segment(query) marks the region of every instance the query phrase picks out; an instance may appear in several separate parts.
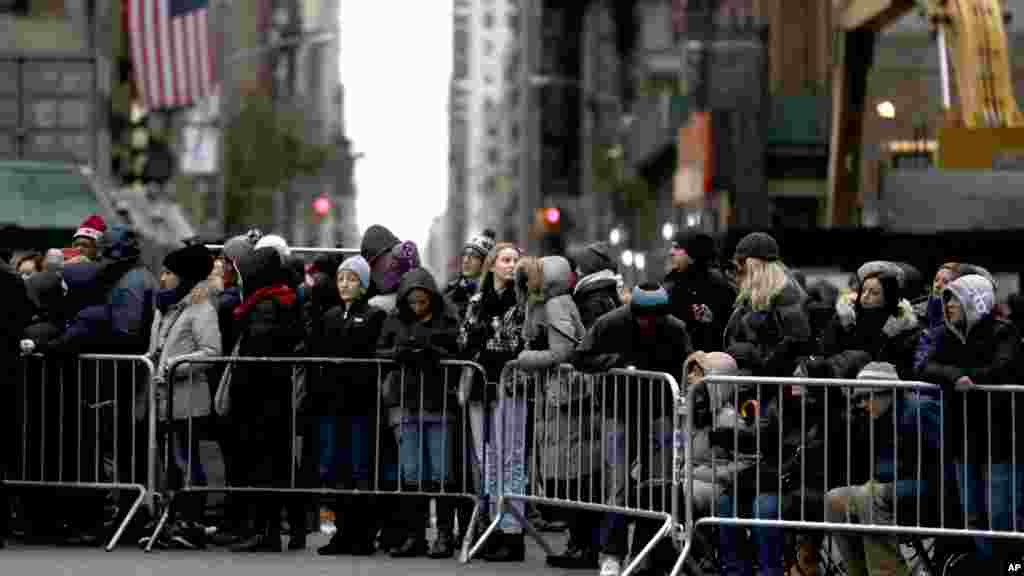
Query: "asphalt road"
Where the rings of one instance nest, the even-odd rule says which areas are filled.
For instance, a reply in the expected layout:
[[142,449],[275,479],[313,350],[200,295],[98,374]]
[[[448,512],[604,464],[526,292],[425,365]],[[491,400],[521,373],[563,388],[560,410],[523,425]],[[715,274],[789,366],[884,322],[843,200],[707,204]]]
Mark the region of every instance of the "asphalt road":
[[[27,575],[110,576],[130,575],[141,576],[192,576],[207,572],[228,576],[294,576],[329,575],[333,576],[437,575],[461,574],[523,576],[570,574],[593,574],[587,571],[557,571],[545,566],[543,550],[528,540],[528,559],[522,564],[497,564],[478,561],[463,565],[454,560],[406,559],[392,559],[382,554],[371,557],[319,557],[313,549],[327,541],[319,537],[310,539],[308,551],[302,552],[285,552],[278,554],[235,554],[219,549],[199,551],[157,551],[147,554],[127,543],[108,553],[96,548],[70,548],[13,546],[0,551],[0,575],[8,576]],[[563,546],[563,538],[557,535],[545,535],[557,551]]]

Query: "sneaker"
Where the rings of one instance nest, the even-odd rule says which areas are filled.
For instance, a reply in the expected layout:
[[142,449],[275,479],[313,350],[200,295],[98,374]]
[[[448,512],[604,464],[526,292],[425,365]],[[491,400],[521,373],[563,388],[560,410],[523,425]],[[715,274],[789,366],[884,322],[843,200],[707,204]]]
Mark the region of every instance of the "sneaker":
[[601,563],[599,575],[602,576],[619,576],[621,571],[621,566],[618,559],[610,557],[606,557]]

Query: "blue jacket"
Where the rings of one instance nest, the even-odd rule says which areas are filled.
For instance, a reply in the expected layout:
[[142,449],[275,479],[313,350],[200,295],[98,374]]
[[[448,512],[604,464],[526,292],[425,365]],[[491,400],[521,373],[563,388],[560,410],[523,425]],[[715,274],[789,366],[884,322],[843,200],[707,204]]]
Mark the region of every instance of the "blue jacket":
[[59,350],[72,353],[144,354],[147,349],[154,311],[154,296],[157,286],[156,277],[141,263],[138,239],[134,232],[125,226],[114,226],[108,233],[109,244],[103,262],[72,264],[65,267],[64,278],[72,308],[69,315],[71,319],[62,336],[54,345]]
[[[874,479],[881,483],[895,483],[895,495],[900,500],[901,514],[903,509],[911,510],[916,508],[916,497],[918,493],[918,454],[920,454],[921,510],[933,509],[938,503],[941,439],[940,409],[938,401],[926,397],[907,394],[898,396],[896,401],[887,412],[874,420]],[[871,447],[871,437],[863,438],[863,446]]]

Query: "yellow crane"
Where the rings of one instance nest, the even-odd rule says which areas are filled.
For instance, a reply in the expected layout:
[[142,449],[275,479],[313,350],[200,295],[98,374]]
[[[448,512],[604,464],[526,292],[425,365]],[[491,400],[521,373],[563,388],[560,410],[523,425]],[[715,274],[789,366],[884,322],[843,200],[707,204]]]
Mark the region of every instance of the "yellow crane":
[[[938,168],[991,170],[998,156],[1009,151],[1024,151],[1024,120],[1014,96],[1004,12],[1001,0],[837,0],[833,79],[833,110],[829,172],[832,225],[849,225],[857,203],[863,116],[865,107],[866,85],[876,34],[915,7],[925,8],[936,34],[939,57],[944,121],[938,132]],[[954,79],[957,99],[953,99]]]

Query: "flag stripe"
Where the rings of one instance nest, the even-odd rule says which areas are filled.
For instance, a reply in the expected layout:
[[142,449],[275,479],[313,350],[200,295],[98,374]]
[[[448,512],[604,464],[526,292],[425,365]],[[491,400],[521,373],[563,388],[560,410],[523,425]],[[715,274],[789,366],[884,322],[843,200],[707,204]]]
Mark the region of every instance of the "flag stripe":
[[157,109],[188,106],[213,93],[215,81],[214,52],[218,48],[212,45],[208,23],[208,8],[206,3],[198,0],[184,3],[180,0],[126,0],[136,88],[140,98],[148,109]]
[[158,0],[159,9],[160,45],[160,55],[162,79],[163,80],[162,103],[164,107],[172,107],[176,105],[175,96],[175,81],[173,65],[173,53],[170,47],[170,35],[169,0]]
[[129,27],[131,38],[133,64],[132,68],[136,83],[137,92],[142,102],[146,102],[149,96],[149,91],[146,78],[146,53],[143,41],[144,35],[141,16],[143,0],[129,0]]
[[199,17],[195,14],[189,14],[186,19],[190,39],[189,62],[189,76],[197,99],[203,92],[203,86],[200,79],[200,75],[199,64],[201,56],[201,49],[198,42],[199,35],[199,31],[197,23]]
[[144,4],[144,26],[143,33],[146,44],[147,75],[149,88],[148,107],[154,109],[159,108],[161,89],[159,69],[159,55],[157,47],[156,16],[157,11],[155,5],[152,1],[146,0]]
[[199,46],[199,53],[201,76],[201,85],[204,94],[210,94],[212,82],[210,74],[211,70],[210,62],[212,58],[208,41],[208,33],[207,11],[203,10],[196,15],[196,19],[198,31],[197,45]]
[[213,67],[212,63],[213,59],[209,38],[209,26],[208,17],[209,13],[206,9],[198,13],[197,17],[199,32],[199,38],[197,43],[200,47],[200,55],[203,66],[203,90],[204,94],[211,94],[213,90]]
[[176,104],[182,105],[186,102],[191,99],[190,88],[187,75],[182,73],[187,69],[185,60],[186,56],[185,51],[188,45],[185,36],[186,33],[183,21],[179,19],[172,20],[172,39],[174,55],[174,74],[176,81],[175,100]]

